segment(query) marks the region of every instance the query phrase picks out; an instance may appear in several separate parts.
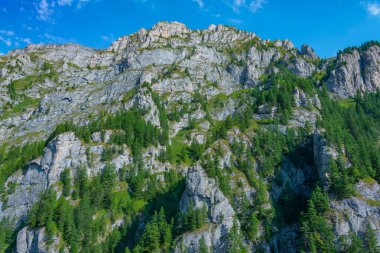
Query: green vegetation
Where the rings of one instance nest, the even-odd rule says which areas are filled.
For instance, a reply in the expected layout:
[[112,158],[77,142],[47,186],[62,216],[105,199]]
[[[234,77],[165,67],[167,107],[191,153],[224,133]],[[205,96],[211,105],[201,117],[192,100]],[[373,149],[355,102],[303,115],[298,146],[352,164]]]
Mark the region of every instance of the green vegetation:
[[0,154],[0,194],[4,189],[5,183],[8,177],[16,171],[23,169],[26,163],[38,157],[42,152],[45,144],[42,140],[42,142],[37,142],[31,143],[21,147],[17,146],[12,148],[4,155]]
[[7,219],[4,219],[0,221],[0,252],[5,252],[12,242],[13,230],[13,223]]
[[[149,220],[142,231],[138,231],[138,236],[132,241],[125,241],[134,248],[134,252],[150,252],[161,249],[165,252],[170,251],[175,226],[173,216],[177,207],[171,201],[178,202],[183,189],[183,185],[176,190],[178,183],[182,184],[177,173],[173,171],[165,173],[165,185],[158,181],[154,185],[155,175],[147,175],[141,180],[144,185],[148,182],[154,186],[147,189],[141,189],[140,195],[136,193],[137,187],[132,183],[143,173],[135,173],[132,167],[126,170],[126,174],[117,175],[112,165],[107,165],[99,175],[89,179],[85,168],[78,168],[74,184],[72,188],[72,194],[68,188],[64,190],[66,197],[56,198],[55,192],[51,189],[47,190],[36,204],[31,209],[28,218],[27,223],[30,228],[41,227],[46,227],[48,243],[52,243],[53,236],[60,232],[64,240],[62,246],[68,246],[71,252],[102,252],[113,251],[120,248],[124,249],[126,245],[119,244],[120,240],[135,230],[133,224],[143,218]],[[200,226],[203,220],[197,210],[192,209],[184,216],[186,221],[192,221],[196,217],[196,226]],[[127,222],[118,229],[110,230],[109,225],[121,218]],[[64,170],[61,176],[63,187],[69,187],[68,170]],[[165,212],[172,216],[172,221],[168,224]],[[76,205],[72,206],[70,198],[76,201]],[[99,236],[104,237],[103,243],[98,241]],[[129,186],[129,190],[125,188],[125,182]],[[176,225],[178,231],[180,226]]]
[[263,85],[270,88],[263,91],[253,90],[252,96],[257,98],[256,102],[253,108],[255,111],[261,105],[267,104],[269,108],[277,107],[279,118],[280,123],[286,124],[292,114],[292,110],[295,105],[294,92],[295,88],[297,87],[304,91],[306,94],[311,95],[315,92],[313,82],[311,79],[306,79],[298,77],[279,64],[280,72],[269,76],[263,76]]
[[[141,149],[150,145],[157,145],[160,141],[164,141],[166,137],[162,137],[164,133],[160,133],[159,129],[155,127],[150,123],[146,123],[143,117],[143,112],[135,109],[134,110],[119,112],[114,115],[105,115],[98,120],[84,126],[77,126],[70,122],[68,122],[58,125],[49,140],[63,132],[72,131],[85,142],[90,142],[92,133],[99,132],[109,129],[117,130],[119,131],[114,132],[110,138],[111,142],[118,145],[127,144],[131,149],[133,155],[138,155],[141,153]],[[102,157],[103,161],[111,160],[112,154],[116,152],[112,147],[108,147]]]
[[308,208],[306,213],[302,214],[301,221],[301,229],[305,237],[306,246],[306,250],[310,252],[336,252],[336,247],[334,243],[334,235],[332,225],[328,222],[327,217],[329,209],[329,199],[326,193],[322,192],[321,188],[316,188],[312,194],[310,199],[308,202]]
[[[142,150],[151,146],[164,146],[158,158],[162,162],[169,162],[173,165],[190,166],[198,162],[234,207],[241,226],[235,222],[228,236],[228,252],[246,252],[243,241],[247,238],[257,246],[263,241],[269,242],[275,227],[279,228],[300,224],[302,248],[307,252],[380,252],[373,229],[369,225],[364,236],[352,233],[336,241],[331,220],[330,198],[337,200],[350,197],[355,194],[354,186],[360,179],[370,183],[380,179],[379,127],[380,123],[380,91],[357,96],[353,99],[339,100],[331,99],[325,88],[316,85],[316,79],[322,80],[327,76],[323,74],[304,79],[296,76],[276,62],[279,73],[261,77],[263,90],[251,89],[236,92],[228,96],[222,94],[209,99],[198,91],[194,93],[192,103],[176,102],[168,116],[162,97],[155,93],[147,82],[142,85],[151,96],[157,108],[161,129],[144,120],[146,112],[135,108],[114,114],[100,113],[98,118],[83,126],[68,122],[58,125],[47,141],[64,132],[71,131],[84,142],[91,144],[91,134],[99,132],[104,143],[107,129],[113,132],[104,147],[100,159],[107,164],[99,175],[89,178],[85,167],[65,169],[60,176],[59,186],[63,194],[57,199],[54,189],[48,189],[31,209],[26,223],[31,228],[46,227],[47,243],[52,243],[53,236],[60,235],[63,239],[62,246],[68,247],[70,252],[171,252],[174,238],[195,230],[200,231],[208,226],[208,207],[197,208],[190,202],[186,212],[179,213],[178,204],[184,190],[184,181],[179,172],[173,170],[152,174],[143,165]],[[331,183],[328,192],[319,187],[313,151],[312,127],[307,123],[304,127],[283,127],[291,118],[295,104],[294,91],[298,88],[311,97],[318,93],[322,106],[317,125],[326,139],[339,153],[338,159],[330,161],[328,173]],[[0,192],[4,191],[5,180],[13,173],[24,168],[27,162],[41,155],[47,142],[38,142],[11,148],[0,157]],[[30,76],[10,83],[8,89],[11,98],[20,102],[11,109],[16,112],[35,102],[19,94],[33,83],[38,81],[37,77]],[[304,192],[300,192],[280,174],[287,164],[300,168],[310,169]],[[200,120],[189,117],[189,125],[169,140],[169,121],[180,121],[183,117],[201,107],[207,116]],[[14,232],[8,229],[10,221],[4,219],[0,224],[0,250],[9,249],[14,241]],[[240,106],[235,113],[222,120],[213,120],[211,116],[215,108],[223,108],[229,98]],[[133,163],[125,166],[117,172],[111,162],[118,154],[122,154],[129,148],[133,156]],[[274,119],[255,120],[255,115],[263,105],[267,105],[269,114],[273,108],[277,108]],[[206,121],[210,124],[204,143],[200,143],[191,136],[194,130],[201,132],[200,125]],[[177,65],[170,65],[161,78],[167,78],[175,74],[189,76],[189,70],[181,71]],[[254,46],[258,47],[261,43],[257,39],[245,43],[239,48],[230,49],[232,54],[238,54]],[[52,64],[46,62],[42,68],[48,78],[55,78]],[[199,252],[211,252],[203,236],[199,243]],[[232,152],[230,164],[226,165],[220,162],[229,148]],[[86,152],[90,168],[93,162],[89,147]],[[282,191],[276,196],[270,196],[275,186]],[[121,220],[125,222],[111,231],[110,226]],[[137,90],[133,90],[122,99],[125,103]],[[8,193],[14,191],[16,184],[9,184]],[[237,134],[233,141],[228,133],[232,130]],[[245,194],[247,187],[253,188],[252,194]],[[217,83],[206,83],[210,86],[217,86]],[[374,205],[379,205],[376,201],[368,201]]]
[[343,50],[339,50],[338,52],[338,56],[343,53],[345,54],[349,54],[353,52],[354,51],[363,52],[367,50],[371,47],[373,46],[377,46],[380,47],[380,42],[372,40],[364,43],[360,46],[358,47],[356,46],[352,47],[348,47]]
[[[331,191],[341,197],[347,197],[353,193],[352,187],[355,182],[362,178],[371,177],[380,180],[380,155],[378,143],[380,116],[380,92],[372,93],[368,93],[364,95],[357,95],[355,98],[355,104],[349,107],[341,106],[339,102],[329,98],[327,93],[324,89],[320,94],[320,98],[322,103],[322,117],[318,122],[318,126],[326,130],[325,136],[329,142],[335,146],[337,150],[341,152],[341,158],[338,164],[332,162],[332,179],[334,183]],[[348,159],[352,165],[350,168],[346,169],[344,165],[344,159]]]

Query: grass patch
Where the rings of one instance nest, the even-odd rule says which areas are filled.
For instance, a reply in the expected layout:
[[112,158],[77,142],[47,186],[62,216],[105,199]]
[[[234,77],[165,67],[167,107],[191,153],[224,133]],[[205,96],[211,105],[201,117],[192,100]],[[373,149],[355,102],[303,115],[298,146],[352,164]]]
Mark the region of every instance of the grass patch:
[[347,108],[352,107],[356,105],[355,100],[351,98],[346,98],[348,99],[343,99],[338,101],[339,105],[342,107]]
[[42,99],[38,98],[24,97],[21,101],[21,102],[15,105],[8,110],[4,111],[2,115],[1,114],[0,119],[4,119],[9,117],[10,115],[19,113],[24,111],[28,108],[33,108],[33,109],[37,108],[37,107],[41,100]]
[[375,184],[376,182],[376,180],[370,177],[366,177],[361,180],[362,181],[368,185],[372,185],[371,186]]

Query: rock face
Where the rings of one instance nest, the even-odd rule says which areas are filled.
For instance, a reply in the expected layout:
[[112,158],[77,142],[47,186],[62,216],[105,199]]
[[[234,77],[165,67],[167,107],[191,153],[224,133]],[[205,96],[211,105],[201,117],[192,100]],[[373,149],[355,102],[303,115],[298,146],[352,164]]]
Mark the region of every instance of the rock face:
[[318,56],[313,49],[309,46],[304,44],[305,45],[302,45],[300,53],[304,56],[311,60],[318,60],[319,58]]
[[[119,179],[115,192],[133,190],[129,179],[137,167],[147,173],[142,180],[158,187],[167,187],[165,180],[171,181],[171,171],[178,178],[184,177],[187,185],[179,204],[180,212],[186,212],[190,206],[207,209],[207,222],[205,226],[174,238],[173,252],[198,252],[203,237],[210,252],[226,252],[230,242],[228,236],[235,224],[244,231],[253,223],[256,231],[240,232],[242,244],[253,251],[296,252],[303,247],[299,221],[273,226],[273,232],[266,227],[277,207],[275,202],[286,200],[288,190],[307,201],[318,179],[326,191],[330,188],[329,162],[345,150],[329,145],[317,123],[323,108],[317,90],[321,82],[313,79],[325,78],[330,92],[337,98],[353,97],[356,92],[370,92],[380,87],[380,46],[374,46],[346,51],[333,60],[321,60],[310,47],[305,45],[299,50],[288,40],[265,41],[252,33],[221,25],[210,25],[206,30],[192,30],[177,22],[160,22],[148,30],[142,29],[131,35],[121,37],[105,50],[96,50],[78,45],[31,45],[0,57],[0,150],[38,140],[46,140],[58,125],[71,120],[75,125],[84,126],[119,112],[133,109],[156,128],[149,128],[146,133],[124,129],[98,129],[91,133],[91,140],[81,140],[71,132],[62,133],[48,142],[41,157],[27,163],[24,169],[7,176],[4,189],[0,194],[0,221],[7,218],[21,228],[31,207],[48,188],[52,188],[60,198],[62,191],[61,173],[67,168],[73,183],[79,167],[84,169],[89,177],[99,174],[107,163],[114,165]],[[335,235],[347,235],[350,230],[361,235],[369,222],[377,232],[380,228],[379,206],[380,200],[379,185],[361,182],[357,186],[358,195],[352,198],[331,202]],[[24,227],[17,233],[16,252],[57,252],[59,246],[67,245],[59,231],[48,247],[45,228],[33,229]],[[289,104],[284,99],[292,101],[292,114],[277,126],[284,135],[295,133],[295,138],[305,133],[305,143],[296,145],[289,153],[261,142],[258,135],[274,129],[283,110],[280,105]],[[299,76],[296,87],[286,91],[287,98],[280,96],[282,82],[272,83],[269,79],[277,73]],[[134,150],[121,139],[131,138],[144,136],[141,145],[141,163],[134,167]],[[105,216],[117,219],[109,224],[106,233],[129,223],[128,219],[110,213]],[[82,199],[65,196],[69,204],[78,205]],[[311,77],[316,85],[310,91],[308,80],[302,79]],[[204,172],[205,167],[214,171],[213,179]],[[168,130],[168,141],[159,135]],[[273,153],[273,161],[267,164],[265,160]],[[141,192],[147,190],[151,184],[142,186]],[[272,85],[278,85],[280,89],[272,91]],[[278,144],[268,134],[271,144]],[[104,162],[105,151],[111,153]],[[309,136],[312,132],[314,137],[312,143]],[[264,91],[262,97],[255,93]],[[160,139],[151,144],[150,139]],[[99,241],[106,240],[106,234]]]
[[208,218],[210,222],[206,227],[200,231],[185,234],[180,238],[179,238],[175,248],[175,252],[181,252],[182,249],[189,253],[198,252],[200,239],[201,241],[202,235],[209,249],[213,248],[213,252],[227,252],[227,236],[234,223],[235,213],[227,198],[223,194],[217,187],[214,179],[210,179],[198,164],[189,170],[186,181],[186,189],[182,197],[180,204],[180,210],[184,213],[192,202],[195,208],[201,208],[206,206],[208,211]]
[[49,143],[45,149],[42,157],[29,163],[24,173],[20,171],[16,173],[8,179],[6,186],[11,183],[16,184],[15,191],[7,196],[7,201],[3,202],[0,201],[0,220],[5,217],[15,219],[19,222],[23,220],[26,216],[27,212],[32,205],[36,203],[42,193],[48,188],[56,183],[60,178],[61,172],[66,168],[77,169],[80,165],[87,164],[85,153],[85,148],[83,148],[80,141],[75,137],[74,133],[66,133],[58,136]]
[[[142,107],[149,105],[152,111],[146,119],[158,126],[157,116],[150,97],[138,90],[139,95],[133,94],[135,88],[146,82],[150,84],[157,94],[169,94],[168,100],[182,102],[187,101],[196,90],[201,90],[202,94],[212,97],[221,92],[229,94],[240,89],[241,85],[250,86],[260,86],[260,75],[271,71],[273,62],[284,59],[291,71],[302,76],[310,76],[316,67],[300,57],[290,41],[276,41],[276,47],[268,46],[271,42],[262,40],[254,34],[222,25],[212,26],[205,30],[192,31],[183,24],[176,22],[160,22],[148,30],[143,29],[132,35],[119,38],[106,50],[96,50],[73,44],[61,45],[31,45],[26,48],[15,50],[2,57],[0,71],[1,75],[0,90],[0,111],[10,112],[9,117],[0,118],[0,141],[9,142],[18,138],[23,140],[45,138],[54,130],[55,126],[66,120],[72,120],[77,123],[85,123],[88,117],[100,111],[112,112],[130,105],[127,100],[129,94],[135,95],[136,103]],[[21,103],[24,96],[35,99],[36,103],[27,107],[19,114],[12,114],[6,104],[16,105]],[[19,96],[12,99],[8,93],[8,86],[15,81],[32,82],[31,86],[20,85],[16,92]],[[251,43],[254,42],[245,53],[231,53],[231,48],[238,48],[245,43]],[[169,74],[170,67],[175,67],[175,71]],[[215,87],[210,87],[209,83],[215,83]],[[19,68],[23,71],[14,71]]]
[[330,77],[327,82],[328,89],[339,97],[342,98],[351,97],[355,96],[356,92],[370,92],[374,91],[378,88],[380,88],[380,46],[373,46],[362,52],[356,49],[349,53],[342,53],[338,55],[335,69],[332,70]]
[[28,227],[23,227],[25,228],[21,229],[17,235],[16,253],[59,253],[60,242],[58,238],[53,238],[53,242],[48,246],[46,244],[46,237],[45,228],[29,230]]
[[334,211],[334,224],[335,232],[338,236],[347,235],[352,231],[361,236],[363,236],[367,229],[368,223],[374,230],[378,241],[380,241],[380,193],[379,195],[380,186],[375,182],[366,183],[364,182],[359,182],[356,187],[358,195],[357,197],[353,197],[339,201],[335,201],[331,203],[331,206]]
[[320,181],[322,185],[327,190],[330,184],[330,179],[328,174],[329,172],[330,161],[332,160],[336,160],[338,157],[338,152],[327,144],[327,140],[322,137],[320,133],[316,133],[313,138],[314,152],[314,159],[317,169],[319,176]]

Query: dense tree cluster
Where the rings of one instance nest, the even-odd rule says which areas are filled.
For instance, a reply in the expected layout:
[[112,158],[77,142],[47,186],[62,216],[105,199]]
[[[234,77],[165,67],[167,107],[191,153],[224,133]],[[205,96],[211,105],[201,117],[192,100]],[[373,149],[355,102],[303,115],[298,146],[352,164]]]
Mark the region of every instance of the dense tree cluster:
[[348,54],[354,52],[354,51],[363,52],[367,50],[371,47],[373,46],[377,46],[380,47],[380,42],[378,41],[373,40],[366,42],[359,46],[349,47],[345,48],[344,50],[340,50],[338,51],[338,55],[343,54],[341,53]]
[[10,148],[6,154],[0,154],[0,193],[3,191],[5,182],[8,177],[16,171],[23,169],[26,163],[32,160],[42,154],[46,142],[41,142],[36,142],[27,144],[23,146],[17,146]]
[[[352,186],[359,178],[370,177],[380,179],[380,154],[378,145],[378,141],[380,118],[380,92],[370,93],[363,95],[358,94],[355,98],[355,102],[353,106],[344,106],[338,101],[330,99],[324,89],[320,95],[322,106],[322,116],[318,123],[318,125],[326,130],[325,135],[329,142],[334,145],[337,151],[341,152],[341,159],[337,162],[332,162],[332,180],[337,183],[331,190],[342,197],[348,197],[353,191],[347,188]],[[349,168],[345,168],[343,158],[344,156],[353,165]]]
[[[57,127],[49,139],[50,139],[64,132],[71,131],[75,132],[76,136],[77,136],[86,142],[91,142],[91,134],[95,132],[101,132],[104,137],[104,130],[117,130],[110,138],[112,143],[120,145],[125,144],[131,148],[133,155],[139,154],[142,148],[151,145],[156,145],[161,141],[163,141],[167,138],[162,136],[168,133],[161,133],[159,129],[155,127],[149,122],[147,123],[142,116],[142,112],[136,109],[119,112],[113,115],[106,115],[98,120],[94,121],[87,125],[83,126],[77,126],[70,122],[66,122],[57,126]],[[105,158],[111,157],[108,153]]]

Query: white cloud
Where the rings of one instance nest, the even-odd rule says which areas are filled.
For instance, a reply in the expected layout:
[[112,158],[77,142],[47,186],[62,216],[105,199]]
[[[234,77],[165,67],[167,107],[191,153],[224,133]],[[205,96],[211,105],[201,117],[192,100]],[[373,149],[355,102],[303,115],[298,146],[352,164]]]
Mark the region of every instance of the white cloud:
[[4,38],[4,37],[0,35],[0,41],[2,42],[9,47],[12,45],[12,41],[8,38]]
[[243,22],[243,20],[238,19],[234,19],[233,18],[226,20],[230,23],[237,24],[242,24]]
[[204,3],[203,0],[194,0],[192,1],[196,2],[201,9],[204,7]]
[[59,6],[67,6],[65,5],[71,6],[71,5],[73,1],[74,0],[58,0],[58,2],[57,2]]
[[14,31],[6,30],[0,30],[0,34],[2,34],[8,36],[13,36],[15,34]]
[[217,13],[218,14],[213,14],[210,16],[217,18],[221,17],[221,14]]
[[3,56],[5,54],[2,52],[0,52],[0,56]]
[[72,40],[68,40],[61,37],[56,36],[49,33],[45,33],[43,34],[39,34],[38,37],[44,41],[43,43],[59,44],[63,44],[74,41]]
[[245,0],[233,0],[232,7],[233,11],[237,13],[240,13],[240,8],[245,5]]
[[367,12],[372,16],[376,16],[380,17],[380,4],[376,3],[368,3],[366,7],[367,8]]
[[32,30],[32,27],[26,24],[23,24],[22,27],[24,29],[30,31]]
[[115,38],[113,34],[109,34],[111,35],[105,35],[101,36],[101,39],[106,42],[111,42],[115,40]]
[[23,38],[22,41],[23,42],[27,44],[31,44],[32,43],[30,38]]
[[37,18],[43,21],[50,21],[52,16],[54,12],[54,3],[53,1],[50,5],[47,1],[48,0],[41,0],[37,6],[37,11],[38,15]]
[[86,5],[91,1],[89,0],[79,0],[76,6],[76,10],[77,8],[78,10],[85,6]]
[[257,12],[259,9],[263,8],[263,6],[266,2],[266,0],[256,0],[252,1],[249,5],[249,10],[253,13]]
[[258,10],[263,8],[264,4],[268,1],[264,0],[249,0],[251,1],[243,0],[224,0],[224,3],[231,7],[234,12],[239,14],[240,13],[242,9],[244,9],[248,10],[253,13],[257,12]]

